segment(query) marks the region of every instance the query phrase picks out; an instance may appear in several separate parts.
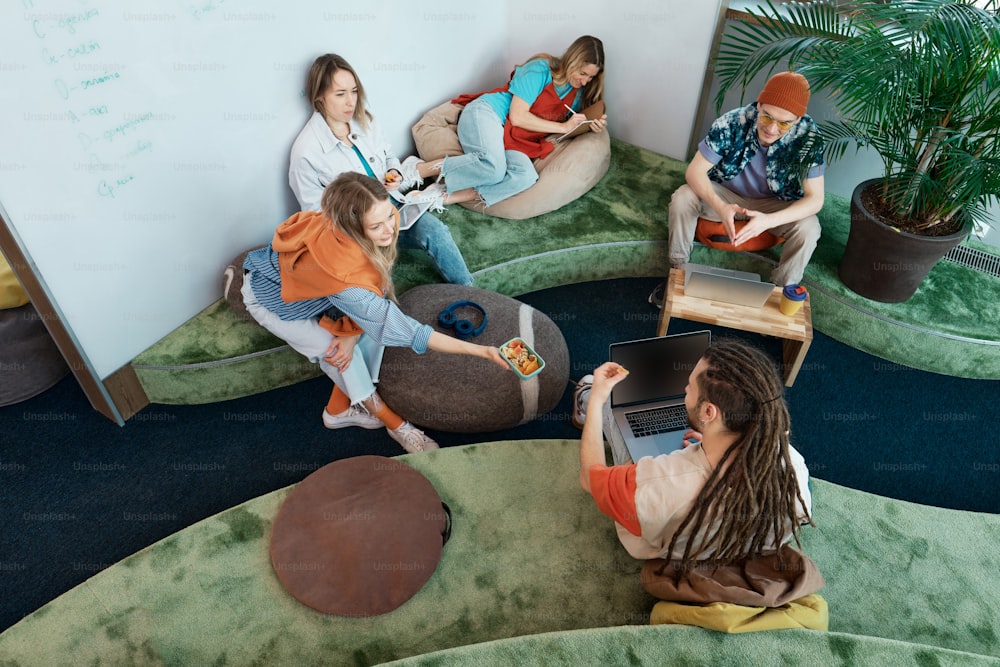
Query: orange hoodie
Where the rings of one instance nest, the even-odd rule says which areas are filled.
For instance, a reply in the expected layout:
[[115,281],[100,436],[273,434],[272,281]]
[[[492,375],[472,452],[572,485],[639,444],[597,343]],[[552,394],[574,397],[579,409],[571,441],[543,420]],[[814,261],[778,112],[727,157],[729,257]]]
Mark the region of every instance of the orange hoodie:
[[[294,214],[276,229],[272,242],[273,249],[278,252],[282,299],[291,302],[331,296],[349,287],[360,287],[384,297],[380,274],[356,242],[335,226],[323,212],[306,211]],[[346,316],[335,323],[325,316],[320,324],[336,335],[358,335],[362,330]]]

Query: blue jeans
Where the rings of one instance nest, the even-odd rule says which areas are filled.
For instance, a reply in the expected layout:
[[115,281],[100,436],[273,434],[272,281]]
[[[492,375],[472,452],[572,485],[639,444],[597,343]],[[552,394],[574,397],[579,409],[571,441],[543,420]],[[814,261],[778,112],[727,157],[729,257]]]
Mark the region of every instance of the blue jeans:
[[[469,286],[473,285],[473,278],[460,251],[455,243],[447,226],[430,212],[425,212],[410,229],[401,231],[398,238],[398,248],[421,249],[428,253],[446,282]],[[400,204],[393,199],[394,204],[399,208]]]
[[290,347],[307,358],[311,363],[318,363],[320,368],[349,398],[352,404],[358,404],[376,392],[374,383],[378,381],[384,349],[365,334],[361,335],[354,349],[351,363],[342,371],[326,362],[324,356],[333,338],[331,333],[319,325],[319,317],[300,320],[282,320],[258,302],[251,285],[251,278],[249,274],[244,277],[244,284],[241,291],[246,309],[259,324],[276,336],[287,342]]
[[490,105],[481,99],[476,99],[461,111],[457,125],[458,137],[464,151],[463,155],[444,158],[441,171],[449,193],[471,188],[476,190],[488,207],[527,189],[537,181],[538,175],[529,157],[520,151],[504,149],[504,124]]

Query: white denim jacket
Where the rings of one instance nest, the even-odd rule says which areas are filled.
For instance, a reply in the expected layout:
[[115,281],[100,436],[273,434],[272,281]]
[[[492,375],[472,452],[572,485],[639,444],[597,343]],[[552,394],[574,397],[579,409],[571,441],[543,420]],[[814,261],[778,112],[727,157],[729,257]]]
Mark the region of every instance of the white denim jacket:
[[[342,172],[351,171],[368,175],[352,147],[337,139],[321,114],[315,111],[295,140],[291,149],[289,171],[289,184],[303,211],[319,211],[324,188]],[[405,165],[401,164],[384,138],[376,121],[372,118],[366,131],[356,121],[352,122],[350,139],[358,149],[377,179],[382,180],[389,169],[398,169],[403,176],[401,191],[410,188],[420,180],[414,160],[407,160]]]

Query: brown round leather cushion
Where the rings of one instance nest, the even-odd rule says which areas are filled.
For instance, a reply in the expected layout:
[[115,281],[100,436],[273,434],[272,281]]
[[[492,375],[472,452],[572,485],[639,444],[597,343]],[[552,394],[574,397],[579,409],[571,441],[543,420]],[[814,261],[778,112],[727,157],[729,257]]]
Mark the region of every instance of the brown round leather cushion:
[[[404,418],[422,427],[448,432],[475,433],[507,429],[530,421],[552,410],[560,401],[568,385],[569,373],[569,352],[559,327],[545,314],[510,297],[478,288],[447,284],[414,286],[398,298],[403,312],[449,336],[455,334],[438,323],[438,313],[456,301],[470,300],[484,307],[488,317],[487,325],[481,335],[466,339],[474,343],[498,347],[516,336],[524,339],[546,363],[542,371],[528,380],[521,380],[518,375],[481,358],[429,351],[420,356],[408,348],[391,347],[385,350],[378,389],[386,404]],[[482,320],[479,312],[469,307],[455,310],[455,316],[478,325]]]
[[392,611],[416,594],[434,573],[450,529],[449,514],[428,478],[402,461],[379,456],[362,456],[335,461],[313,472],[293,489],[276,515],[271,533],[270,554],[275,574],[289,593],[302,603],[323,613],[363,618]]
[[[720,222],[699,218],[697,223],[695,236],[698,241],[705,245],[715,249],[727,251],[741,251],[752,252],[766,249],[782,243],[784,239],[766,231],[740,245],[734,245],[730,240],[723,224]],[[736,221],[735,226],[737,233],[746,225],[747,221]]]

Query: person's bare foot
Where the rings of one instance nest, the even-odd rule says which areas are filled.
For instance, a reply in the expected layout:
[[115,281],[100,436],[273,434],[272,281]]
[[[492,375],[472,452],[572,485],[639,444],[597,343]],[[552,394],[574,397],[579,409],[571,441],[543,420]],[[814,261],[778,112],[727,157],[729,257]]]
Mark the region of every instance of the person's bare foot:
[[479,196],[478,194],[473,188],[468,188],[457,192],[445,194],[444,203],[446,205],[476,200]]

